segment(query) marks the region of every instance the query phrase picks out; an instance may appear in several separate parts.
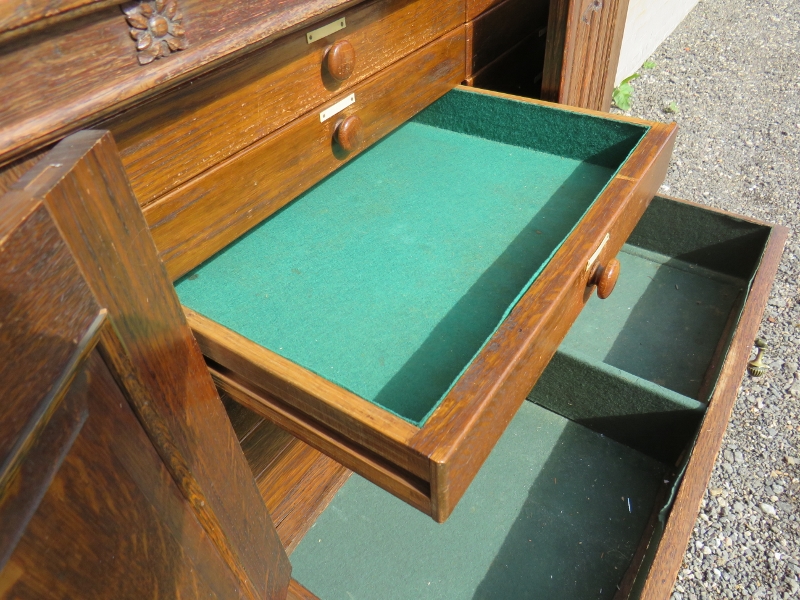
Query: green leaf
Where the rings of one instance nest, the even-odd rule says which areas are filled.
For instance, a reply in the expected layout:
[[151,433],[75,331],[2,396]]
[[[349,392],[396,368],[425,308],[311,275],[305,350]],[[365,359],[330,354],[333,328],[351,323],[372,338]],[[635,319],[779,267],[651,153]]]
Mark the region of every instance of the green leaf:
[[635,73],[622,80],[620,87],[641,76],[637,73]]
[[623,83],[619,87],[614,89],[612,93],[612,99],[615,105],[620,109],[624,111],[628,111],[631,109],[631,105],[630,101],[633,89],[629,84]]
[[664,112],[669,113],[677,114],[679,112],[679,108],[676,102],[674,101],[670,101],[666,107],[664,108]]
[[652,60],[648,60],[643,63],[642,68],[647,69],[652,69],[656,67],[656,62]]

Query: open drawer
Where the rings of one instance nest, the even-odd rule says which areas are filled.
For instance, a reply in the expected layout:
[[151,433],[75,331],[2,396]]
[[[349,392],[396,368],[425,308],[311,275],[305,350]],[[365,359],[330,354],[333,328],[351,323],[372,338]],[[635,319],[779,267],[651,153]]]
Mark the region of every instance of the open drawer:
[[387,588],[393,598],[559,598],[582,599],[668,598],[716,455],[780,257],[787,231],[672,199],[655,198],[620,254],[623,272],[615,293],[606,302],[591,300],[481,470],[446,524],[436,525],[360,478],[352,476],[292,554],[293,576],[321,599],[380,597]]
[[447,519],[598,283],[613,288],[613,261],[665,175],[676,128],[482,92],[457,88],[177,282],[176,289],[218,385],[234,398],[437,520]]

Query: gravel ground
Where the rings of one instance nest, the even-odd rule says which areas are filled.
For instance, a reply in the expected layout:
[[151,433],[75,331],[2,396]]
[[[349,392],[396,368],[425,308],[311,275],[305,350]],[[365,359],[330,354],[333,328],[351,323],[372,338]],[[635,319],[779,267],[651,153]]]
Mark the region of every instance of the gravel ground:
[[[680,128],[672,162],[662,192],[790,227],[791,233],[759,332],[768,343],[767,360],[771,368],[762,379],[746,375],[672,595],[672,600],[732,598],[800,598],[800,552],[800,342],[800,2],[796,0],[702,0],[651,58],[656,67],[640,70],[641,78],[634,81],[633,106],[628,114],[654,120],[677,121]],[[674,101],[678,112],[667,109]]]

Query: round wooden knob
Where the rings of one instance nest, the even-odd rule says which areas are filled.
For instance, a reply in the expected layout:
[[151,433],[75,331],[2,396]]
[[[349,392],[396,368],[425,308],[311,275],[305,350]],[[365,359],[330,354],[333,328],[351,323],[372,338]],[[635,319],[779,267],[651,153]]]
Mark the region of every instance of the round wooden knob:
[[335,138],[341,148],[348,152],[351,152],[359,148],[363,140],[363,130],[361,118],[356,115],[349,115],[338,123],[335,132]]
[[328,48],[324,60],[327,70],[332,77],[338,81],[345,81],[352,73],[355,66],[355,50],[351,43],[346,40],[341,40],[336,42]]
[[605,299],[611,294],[614,289],[618,279],[620,270],[620,262],[616,259],[612,259],[604,266],[598,264],[589,283],[597,286],[597,294],[600,299]]

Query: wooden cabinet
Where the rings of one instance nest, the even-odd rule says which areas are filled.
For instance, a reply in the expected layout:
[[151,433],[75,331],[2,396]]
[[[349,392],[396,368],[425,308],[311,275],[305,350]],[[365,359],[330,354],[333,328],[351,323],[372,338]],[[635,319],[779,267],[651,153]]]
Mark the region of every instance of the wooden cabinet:
[[23,479],[46,473],[46,482],[23,501],[33,511],[2,572],[2,596],[9,598],[77,598],[208,597],[231,598],[242,596],[235,581],[167,471],[101,357],[95,349],[45,426],[37,443],[31,447],[19,473]]
[[[625,530],[627,553],[614,564],[621,591],[659,599],[668,596],[725,424],[787,232],[654,195],[667,169],[675,128],[458,86],[522,48],[508,43],[540,15],[534,3],[403,0],[216,3],[199,0],[148,0],[120,7],[106,2],[61,2],[46,10],[35,2],[19,13],[0,12],[0,69],[7,87],[0,115],[0,192],[0,251],[33,261],[34,270],[4,258],[1,342],[18,360],[3,363],[0,379],[13,401],[0,425],[1,592],[10,596],[201,595],[256,598],[311,597],[291,576],[287,551],[306,561],[302,539],[329,503],[361,488],[346,510],[364,510],[364,497],[400,502],[356,477],[335,497],[352,469],[423,512],[372,523],[424,532],[438,545],[448,517],[461,524],[459,499],[501,477],[491,451],[512,422],[512,434],[543,445],[537,452],[575,456],[535,424],[557,422],[589,440],[601,433],[631,460],[670,480],[676,502],[646,501],[647,519]],[[632,294],[638,322],[692,313],[703,324],[702,309],[663,312],[641,284],[662,267],[699,276],[698,289],[737,279],[714,331],[698,344],[677,343],[706,352],[686,375],[697,389],[610,358],[602,336],[618,338],[626,327],[625,298]],[[595,35],[624,2],[589,10],[586,29],[575,30],[580,2],[550,2],[546,57],[543,90],[567,90],[585,106],[598,95],[573,76],[595,43],[613,52],[613,38]],[[315,554],[344,573],[355,564],[346,551],[319,546]],[[11,235],[35,216],[50,224],[49,237]],[[207,283],[224,310],[218,316],[192,295]],[[337,340],[356,348],[346,374]],[[491,307],[470,301],[486,292],[504,297]],[[582,532],[603,516],[585,516],[568,526]],[[468,526],[457,551],[470,553],[475,529]],[[745,269],[732,275],[720,261],[736,256]],[[394,538],[373,546],[375,557],[391,554]],[[587,558],[575,576],[588,583],[594,564]],[[525,560],[551,564],[522,544]],[[11,240],[28,240],[27,252],[12,253]],[[526,530],[501,524],[520,543]],[[514,419],[535,419],[521,434]],[[532,506],[545,506],[547,498],[530,493]],[[284,312],[250,310],[273,303]],[[341,328],[321,327],[324,313]],[[584,338],[595,353],[581,358]],[[552,560],[573,564],[567,551]]]

